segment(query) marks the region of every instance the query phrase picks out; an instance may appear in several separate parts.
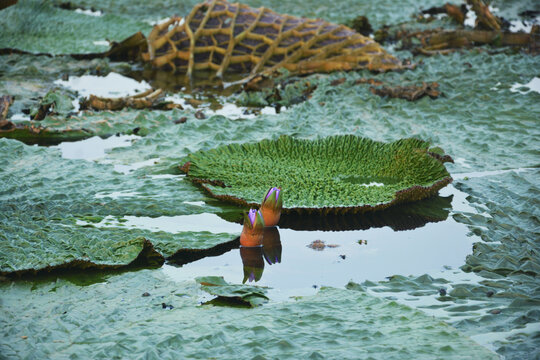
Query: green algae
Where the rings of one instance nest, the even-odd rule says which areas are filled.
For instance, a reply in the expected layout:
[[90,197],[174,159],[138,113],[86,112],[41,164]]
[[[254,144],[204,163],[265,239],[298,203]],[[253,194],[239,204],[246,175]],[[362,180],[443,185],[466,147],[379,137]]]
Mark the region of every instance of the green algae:
[[[458,359],[470,358],[497,359],[497,355],[481,347],[451,327],[414,309],[370,295],[353,283],[346,289],[324,288],[317,295],[279,303],[271,303],[251,309],[198,306],[198,285],[194,282],[173,283],[160,272],[143,270],[137,273],[128,273],[109,278],[104,282],[85,287],[77,286],[62,280],[45,283],[21,282],[1,285],[2,295],[0,324],[5,333],[0,342],[4,355],[8,357],[88,357],[97,358],[124,357],[249,358],[253,357],[348,358],[398,359],[413,357],[417,359],[447,358]],[[93,321],[89,324],[85,319],[91,316]]]
[[273,186],[280,186],[285,194],[283,207],[285,211],[319,210],[325,212],[353,212],[382,209],[398,203],[417,200],[428,197],[450,182],[451,178],[442,164],[427,154],[428,144],[420,140],[407,139],[385,144],[353,136],[336,136],[313,141],[296,139],[284,136],[275,141],[264,141],[253,144],[235,144],[193,154],[188,157],[189,165],[188,176],[193,182],[199,183],[215,197],[249,206],[257,205],[264,190]]

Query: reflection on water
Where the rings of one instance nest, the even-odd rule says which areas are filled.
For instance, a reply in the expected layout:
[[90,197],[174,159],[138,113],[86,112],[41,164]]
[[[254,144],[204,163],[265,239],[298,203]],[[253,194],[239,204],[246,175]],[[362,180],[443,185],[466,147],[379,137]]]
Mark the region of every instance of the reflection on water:
[[[344,287],[351,280],[360,283],[366,280],[377,281],[393,275],[421,275],[427,273],[437,273],[447,268],[459,268],[472,250],[472,244],[482,240],[471,233],[467,225],[456,222],[449,211],[473,211],[466,205],[466,195],[451,185],[440,192],[446,196],[436,198],[422,206],[424,210],[419,212],[416,204],[410,204],[409,217],[415,218],[412,214],[424,219],[434,218],[436,222],[423,221],[423,226],[397,232],[389,225],[360,230],[342,229],[338,231],[302,230],[281,227],[268,229],[269,235],[264,238],[262,248],[249,252],[240,249],[238,239],[233,240],[219,249],[215,248],[206,258],[201,253],[196,261],[189,262],[185,255],[179,254],[173,259],[168,259],[168,265],[175,262],[176,266],[165,265],[162,270],[171,278],[178,281],[191,280],[200,276],[223,276],[229,283],[256,281],[258,285],[270,287],[269,296],[273,299],[284,299],[289,297],[314,294],[320,286]],[[315,251],[307,246],[317,240],[337,247],[326,246],[322,251]],[[358,214],[356,222],[362,222],[366,214]]]
[[263,253],[262,246],[252,247],[248,247],[240,246],[240,255],[242,260],[244,277],[242,283],[245,283],[248,279],[250,283],[254,281],[256,282],[260,280],[262,276],[264,270],[264,266]]
[[196,71],[190,79],[186,74],[177,73],[173,73],[157,69],[147,68],[131,71],[126,75],[138,81],[150,83],[153,88],[160,88],[166,91],[175,93],[181,91],[188,93],[196,93],[203,89],[223,96],[229,96],[241,89],[241,85],[238,85],[226,87],[225,85],[242,79],[246,76],[242,74],[225,74],[223,79],[216,76],[215,72]]
[[[449,213],[452,208],[454,193],[447,196],[436,196],[416,202],[395,206],[389,209],[375,212],[368,212],[361,214],[327,214],[323,215],[315,213],[310,213],[309,215],[293,213],[282,213],[279,223],[280,228],[285,228],[308,231],[312,230],[333,231],[367,230],[367,229],[381,227],[389,227],[396,231],[410,230],[424,226],[429,223],[444,221],[448,218]],[[242,223],[242,212],[228,212],[217,214],[222,218],[231,222]]]
[[282,245],[281,243],[279,231],[277,227],[267,227],[264,232],[263,239],[263,255],[269,265],[281,263]]
[[247,281],[251,282],[255,281],[256,282],[261,279],[265,266],[264,259],[270,265],[281,263],[282,248],[279,231],[277,227],[266,227],[264,230],[263,241],[263,245],[256,247],[246,247],[240,246],[240,255],[242,260],[244,277],[242,282],[245,283]]

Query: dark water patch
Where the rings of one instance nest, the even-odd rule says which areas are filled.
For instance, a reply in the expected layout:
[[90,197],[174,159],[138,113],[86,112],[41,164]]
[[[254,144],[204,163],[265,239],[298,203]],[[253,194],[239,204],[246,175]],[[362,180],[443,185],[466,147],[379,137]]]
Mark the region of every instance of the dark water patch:
[[450,211],[453,196],[443,197],[437,196],[405,205],[399,205],[393,208],[380,211],[362,214],[349,214],[339,215],[329,214],[325,216],[315,214],[307,216],[302,216],[294,214],[283,214],[280,220],[280,227],[296,230],[313,231],[313,230],[330,231],[365,230],[372,228],[378,228],[387,226],[396,231],[401,231],[410,230],[421,227],[433,222],[445,221]]
[[167,258],[167,263],[176,266],[182,266],[186,264],[194,262],[206,258],[211,257],[215,257],[220,256],[234,249],[238,249],[240,245],[239,241],[239,237],[237,237],[231,241],[222,243],[215,246],[211,248],[202,250],[194,250],[188,249],[180,250],[175,253]]
[[228,84],[243,79],[246,75],[236,74],[228,74],[224,77],[217,77],[214,72],[195,71],[191,78],[181,73],[176,73],[144,67],[143,69],[135,69],[124,74],[138,81],[145,81],[151,84],[155,88],[160,88],[171,93],[184,92],[190,94],[211,94],[224,96],[228,96],[233,94],[241,89],[241,85],[225,86]]
[[[340,215],[330,214],[326,215],[312,214],[308,216],[291,213],[282,214],[279,223],[280,228],[302,231],[336,231],[365,230],[387,226],[396,231],[410,230],[424,226],[429,223],[433,222],[446,221],[452,207],[453,194],[449,196],[441,196],[437,195],[430,198],[403,205],[398,205],[393,208],[379,211],[361,214],[346,214]],[[242,211],[231,211],[218,213],[218,216],[228,221],[241,224],[243,220],[243,215]]]

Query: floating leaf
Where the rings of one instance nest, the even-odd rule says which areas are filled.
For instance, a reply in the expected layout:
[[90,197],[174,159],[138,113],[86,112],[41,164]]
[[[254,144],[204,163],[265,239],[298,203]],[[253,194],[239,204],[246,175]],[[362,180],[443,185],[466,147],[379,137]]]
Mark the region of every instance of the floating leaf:
[[279,185],[283,190],[283,212],[315,211],[325,213],[361,212],[383,209],[396,204],[419,200],[436,194],[438,190],[450,183],[452,179],[443,164],[428,153],[428,143],[418,139],[402,139],[389,144],[349,135],[344,135],[315,140],[306,140],[283,136],[276,140],[264,140],[258,143],[225,145],[208,151],[200,151],[189,156],[184,168],[193,182],[198,183],[214,197],[248,206],[259,206],[261,196],[269,187]]
[[[168,357],[172,358],[223,359],[247,359],[255,357],[273,359],[291,358],[356,359],[370,358],[377,359],[500,359],[497,355],[433,316],[398,303],[377,297],[363,290],[361,286],[350,283],[347,289],[323,288],[316,295],[271,302],[265,305],[249,309],[197,306],[196,285],[192,282],[172,281],[163,271],[142,271],[110,277],[107,281],[84,287],[74,285],[64,280],[42,283],[0,284],[2,295],[0,324],[5,333],[0,339],[0,347],[7,350],[10,357],[25,358],[36,356],[40,358],[55,358],[60,354],[67,358],[109,359],[112,351],[117,358]],[[150,296],[142,297],[147,291]]]
[[[72,268],[114,269],[129,266],[153,266],[162,264],[165,257],[174,256],[177,262],[190,260],[209,251],[219,251],[218,245],[230,242],[235,236],[229,233],[179,230],[171,232],[146,230],[121,222],[128,216],[139,218],[155,218],[161,216],[180,216],[180,221],[192,211],[183,201],[194,200],[192,184],[175,181],[153,179],[127,175],[113,171],[113,166],[81,160],[63,159],[57,149],[29,146],[13,140],[0,139],[0,152],[10,155],[0,158],[0,262],[0,275],[30,273]],[[132,189],[133,196],[116,198],[105,195],[125,190]]]

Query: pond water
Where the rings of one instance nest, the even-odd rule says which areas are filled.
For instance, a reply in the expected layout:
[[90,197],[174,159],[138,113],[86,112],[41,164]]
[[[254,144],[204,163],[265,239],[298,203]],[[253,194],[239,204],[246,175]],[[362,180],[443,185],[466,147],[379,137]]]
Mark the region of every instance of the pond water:
[[62,153],[62,157],[68,159],[82,159],[91,161],[100,159],[105,157],[107,150],[120,147],[130,146],[132,141],[141,137],[134,135],[123,135],[121,136],[112,136],[105,139],[95,136],[84,140],[73,142],[63,142],[56,146]]
[[[168,277],[178,282],[188,281],[201,276],[222,276],[231,283],[249,283],[269,287],[269,297],[275,301],[282,301],[290,297],[314,294],[323,286],[343,287],[350,281],[360,283],[366,280],[378,281],[397,274],[408,275],[435,274],[443,271],[447,272],[462,265],[467,255],[471,253],[473,243],[481,241],[479,237],[472,234],[466,225],[455,221],[452,214],[456,212],[476,213],[466,200],[467,194],[450,185],[440,191],[438,196],[442,201],[437,210],[443,212],[444,216],[434,216],[428,208],[420,212],[427,218],[423,221],[415,222],[403,215],[403,220],[394,219],[384,226],[389,217],[376,221],[377,215],[371,218],[362,214],[344,217],[345,223],[325,225],[336,231],[321,231],[325,226],[313,226],[313,221],[299,217],[282,216],[282,222],[287,228],[269,228],[263,248],[240,248],[236,245],[228,248],[223,253],[210,255],[194,261],[186,260],[180,255],[165,264],[162,270]],[[190,232],[207,232],[224,235],[223,243],[232,242],[240,233],[243,227],[238,223],[228,221],[216,214],[205,212],[206,202],[200,201],[187,203],[201,210],[197,213],[187,215],[151,217],[127,216],[120,218],[107,216],[101,222],[91,224],[97,228],[122,227],[171,233]],[[130,134],[102,139],[97,137],[75,142],[58,144],[64,158],[111,163],[106,154],[111,149],[130,146],[138,137]],[[115,164],[113,170],[127,174],[141,167],[154,165],[159,159],[154,158],[130,164]],[[116,192],[95,194],[98,199],[108,198],[113,199],[144,196],[136,192],[126,190]],[[179,181],[186,181],[184,175],[152,175],[153,178],[175,178]],[[490,173],[457,173],[457,178],[491,175]],[[367,218],[377,227],[371,228],[357,219]],[[89,226],[88,221],[76,220],[79,226]],[[401,221],[406,225],[395,225]],[[367,185],[378,186],[376,182]],[[505,171],[491,172],[497,174]]]
[[[252,283],[270,287],[269,294],[273,300],[316,293],[321,286],[343,287],[350,281],[360,283],[366,280],[377,281],[396,274],[417,275],[428,273],[436,273],[447,268],[456,268],[463,264],[465,257],[471,252],[473,242],[480,241],[478,237],[469,235],[469,230],[465,225],[457,223],[451,216],[447,220],[436,223],[430,223],[416,229],[401,231],[396,231],[388,227],[351,231],[302,231],[280,228],[274,228],[270,235],[265,235],[264,245],[259,248],[235,248],[221,255],[209,257],[177,267],[170,264],[164,265],[163,271],[173,279],[180,282],[200,276],[220,275],[232,283]],[[324,248],[320,249],[309,247],[315,241],[322,241]],[[447,193],[458,192],[452,188]]]
[[[350,281],[360,283],[366,280],[379,281],[396,274],[419,275],[428,273],[432,274],[457,268],[464,263],[465,257],[472,252],[472,244],[482,240],[470,232],[466,225],[456,222],[451,215],[455,211],[476,212],[467,204],[466,195],[451,185],[440,191],[439,197],[451,200],[445,203],[451,207],[446,209],[446,216],[436,222],[413,224],[406,230],[397,231],[387,225],[364,230],[355,230],[337,225],[333,228],[338,231],[305,230],[311,226],[300,218],[290,223],[285,215],[283,221],[294,228],[271,228],[262,248],[239,248],[235,246],[221,254],[214,254],[192,262],[184,263],[181,255],[163,266],[163,272],[170,278],[179,282],[188,281],[201,276],[222,276],[231,283],[249,283],[269,287],[269,297],[275,301],[282,301],[290,297],[315,294],[321,286],[343,287]],[[216,234],[224,234],[223,243],[231,241],[240,234],[242,228],[240,224],[228,221],[215,214],[205,212],[205,202],[200,201],[190,204],[201,209],[200,213],[176,216],[144,217],[126,216],[122,218],[106,217],[100,222],[92,224],[97,227],[123,227],[175,233],[188,231],[197,232],[207,231]],[[63,157],[71,159],[96,160],[107,164],[106,152],[113,148],[130,146],[137,137],[124,135],[101,139],[96,137],[81,141],[59,144]],[[127,174],[137,168],[153,165],[158,158],[130,164],[115,165],[114,170]],[[138,197],[140,193],[127,191],[97,194],[96,198]],[[483,174],[468,173],[456,175],[461,178],[479,176]],[[77,225],[85,226],[90,224],[78,219]],[[179,181],[184,181],[184,176],[177,176]],[[313,247],[313,242],[323,245]],[[356,214],[359,219],[365,216]]]

